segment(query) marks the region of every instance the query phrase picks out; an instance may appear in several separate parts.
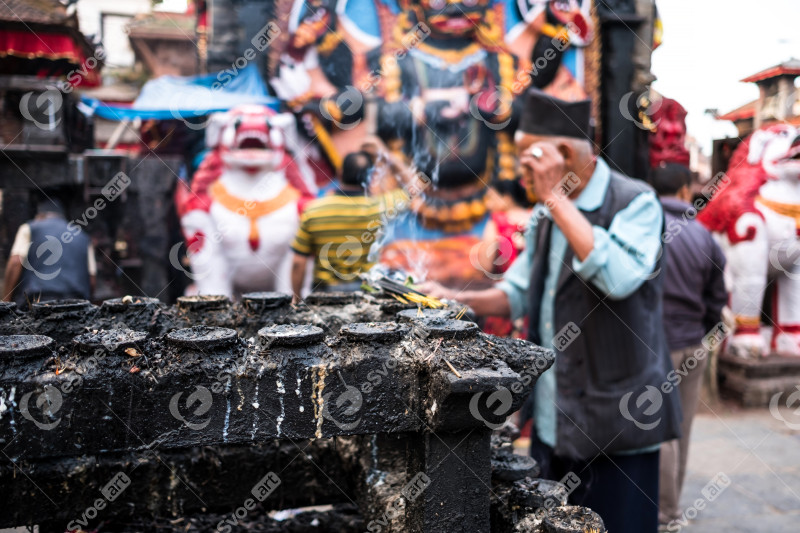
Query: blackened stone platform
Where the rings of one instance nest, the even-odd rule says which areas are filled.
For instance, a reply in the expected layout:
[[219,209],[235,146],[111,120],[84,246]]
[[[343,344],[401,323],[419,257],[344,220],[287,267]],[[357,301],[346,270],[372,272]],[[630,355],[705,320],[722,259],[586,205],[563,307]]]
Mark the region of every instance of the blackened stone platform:
[[[336,485],[342,494],[360,494],[363,517],[377,520],[402,497],[402,511],[387,531],[492,531],[490,505],[492,476],[490,434],[495,422],[509,416],[528,395],[538,375],[552,364],[553,353],[516,339],[500,339],[482,334],[473,323],[441,317],[406,317],[404,322],[342,322],[355,315],[382,317],[381,306],[362,296],[317,299],[294,308],[275,295],[255,295],[245,304],[214,298],[187,300],[175,308],[140,300],[115,301],[100,307],[63,308],[50,304],[38,316],[13,310],[4,330],[25,337],[0,337],[0,404],[0,444],[11,464],[0,470],[0,483],[21,489],[4,497],[11,504],[0,512],[0,527],[42,522],[43,501],[36,484],[66,502],[50,516],[66,519],[87,504],[81,495],[95,493],[115,470],[131,474],[130,505],[108,506],[105,517],[138,510],[144,501],[161,512],[184,513],[200,500],[209,508],[235,504],[241,490],[205,486],[197,472],[211,464],[198,450],[218,450],[228,467],[205,469],[210,480],[229,470],[232,479],[247,480],[272,464],[268,456],[279,442],[298,447],[298,455],[308,456],[319,472],[302,483],[284,482],[297,498],[278,497],[266,507],[343,501],[329,489]],[[340,435],[360,439],[361,445],[338,450],[342,467],[334,466],[322,443]],[[55,340],[32,336],[40,326],[50,333],[58,322],[66,324]],[[508,391],[509,403],[478,406],[498,390]],[[74,491],[71,481],[77,476],[87,482],[88,492]],[[395,490],[377,490],[382,471]],[[20,471],[28,472],[26,489],[13,481]],[[172,477],[156,470],[170,457]],[[303,471],[299,466],[282,474],[291,477]],[[240,467],[232,467],[230,458],[238,453]]]

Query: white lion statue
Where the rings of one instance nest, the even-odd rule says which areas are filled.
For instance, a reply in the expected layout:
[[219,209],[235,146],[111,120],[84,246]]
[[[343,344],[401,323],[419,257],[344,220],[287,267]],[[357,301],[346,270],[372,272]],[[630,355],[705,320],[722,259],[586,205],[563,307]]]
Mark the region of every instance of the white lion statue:
[[291,261],[290,244],[298,228],[300,200],[316,193],[313,178],[306,179],[293,158],[287,154],[287,134],[291,136],[294,119],[289,115],[279,115],[263,106],[250,105],[239,107],[213,118],[207,132],[207,143],[213,150],[205,157],[189,186],[183,185],[176,194],[176,202],[187,247],[194,283],[193,292],[199,294],[220,294],[232,296],[251,291],[275,291],[291,293]]
[[[706,208],[700,213],[699,220],[715,234],[727,257],[726,280],[730,294],[730,305],[735,317],[735,327],[728,346],[735,355],[757,357],[774,353],[786,356],[800,356],[800,203],[800,130],[790,125],[780,124],[756,131],[738,147],[731,158],[727,175]],[[768,311],[769,321],[762,323],[762,303],[768,290],[772,305]]]

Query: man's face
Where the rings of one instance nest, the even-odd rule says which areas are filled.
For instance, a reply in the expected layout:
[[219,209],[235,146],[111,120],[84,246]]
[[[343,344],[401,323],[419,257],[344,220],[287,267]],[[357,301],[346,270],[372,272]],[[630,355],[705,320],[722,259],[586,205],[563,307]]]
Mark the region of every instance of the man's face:
[[580,185],[574,188],[570,197],[577,196],[584,188],[593,169],[593,157],[587,140],[585,145],[578,140],[563,137],[535,135],[523,132],[517,131],[514,138],[518,156],[520,161],[521,183],[528,193],[529,199],[535,203],[536,199],[533,194],[533,172],[530,166],[525,164],[531,160],[532,156],[529,151],[534,144],[542,145],[547,144],[555,148],[563,159],[563,170],[565,174],[571,172],[584,177]]
[[[543,142],[552,142],[552,138],[523,132],[518,130],[515,134],[514,139],[518,157],[523,163],[523,155],[530,149],[533,144]],[[520,183],[526,191],[529,201],[535,204],[538,200],[534,192],[533,181],[533,174],[529,167],[521,163],[520,170],[521,172]]]
[[517,131],[514,137],[515,144],[517,151],[517,156],[519,157],[536,142],[547,142],[548,137]]
[[583,169],[588,162],[584,156],[582,151],[574,152],[575,146],[571,139],[554,136],[545,136],[526,133],[518,130],[515,134],[514,139],[518,158],[522,158],[526,151],[530,149],[533,144],[538,143],[542,143],[549,144],[557,148],[565,159],[568,171],[573,171],[578,172],[578,169]]

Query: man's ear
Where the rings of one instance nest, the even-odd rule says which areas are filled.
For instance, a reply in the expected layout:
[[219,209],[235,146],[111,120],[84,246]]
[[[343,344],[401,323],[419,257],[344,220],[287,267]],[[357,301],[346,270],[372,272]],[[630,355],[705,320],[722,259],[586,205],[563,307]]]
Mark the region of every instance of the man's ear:
[[562,156],[565,162],[565,166],[568,168],[571,168],[571,164],[574,163],[575,150],[569,143],[563,142],[558,142],[557,149]]

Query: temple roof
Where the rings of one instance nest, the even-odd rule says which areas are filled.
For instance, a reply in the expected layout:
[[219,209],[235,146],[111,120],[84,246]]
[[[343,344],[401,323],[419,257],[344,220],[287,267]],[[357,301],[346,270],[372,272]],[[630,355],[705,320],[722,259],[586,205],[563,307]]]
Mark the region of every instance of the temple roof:
[[77,27],[77,21],[75,16],[67,13],[66,7],[57,0],[4,0],[0,5],[0,21],[17,23],[51,25],[65,25]]
[[722,115],[718,116],[716,120],[723,120],[734,121],[748,119],[754,117],[756,108],[758,103],[758,99],[756,99]]
[[188,40],[193,41],[195,37],[195,16],[187,13],[155,12],[137,15],[128,25],[128,30],[131,37],[170,39]]
[[79,67],[89,58],[95,56],[95,64],[73,83],[83,86],[97,86],[100,82],[100,71],[103,65],[102,56],[96,57],[96,47],[79,31],[76,10],[70,10],[58,0],[0,0],[0,70],[0,74],[11,74],[33,76],[40,78],[63,76]]
[[783,75],[800,76],[800,60],[793,58],[792,59],[777,65],[768,68],[741,80],[743,82],[756,82],[772,78]]

